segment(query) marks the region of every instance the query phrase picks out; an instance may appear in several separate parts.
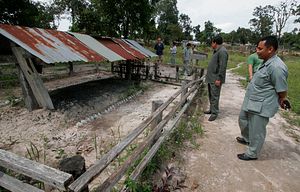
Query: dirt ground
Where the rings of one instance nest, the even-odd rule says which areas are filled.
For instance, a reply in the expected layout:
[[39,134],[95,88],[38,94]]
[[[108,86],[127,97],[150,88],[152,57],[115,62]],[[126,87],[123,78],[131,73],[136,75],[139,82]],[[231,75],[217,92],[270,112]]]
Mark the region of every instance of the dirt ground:
[[226,79],[227,83],[223,85],[220,102],[220,114],[217,120],[210,122],[207,120],[209,116],[205,115],[203,122],[203,126],[205,131],[204,136],[196,140],[200,145],[199,150],[189,150],[184,153],[186,162],[184,167],[187,178],[185,182],[186,189],[181,191],[189,192],[193,191],[213,192],[217,191],[228,192],[293,192],[300,191],[300,144],[291,137],[287,136],[288,130],[294,130],[295,134],[299,134],[299,127],[295,127],[290,125],[277,113],[270,121],[267,127],[267,135],[266,140],[258,160],[254,161],[242,161],[238,159],[236,155],[245,151],[245,146],[237,143],[235,139],[240,133],[237,120],[245,92],[240,86],[238,82],[238,77],[228,71]]
[[[177,86],[149,82],[144,86],[148,87],[147,91],[138,93],[129,97],[123,98],[123,94],[129,88],[130,84],[109,78],[111,74],[107,73],[85,75],[86,81],[92,81],[82,86],[74,86],[58,91],[54,91],[51,95],[57,110],[52,111],[41,109],[29,112],[23,107],[13,107],[6,105],[0,106],[0,148],[20,155],[29,157],[27,150],[34,146],[39,150],[37,160],[53,167],[57,167],[57,163],[64,157],[80,154],[85,158],[87,167],[91,166],[101,155],[143,121],[151,113],[151,105],[153,100],[161,100],[165,101],[181,87]],[[204,135],[196,140],[200,145],[199,149],[187,150],[182,152],[185,159],[183,167],[186,177],[184,184],[187,188],[179,189],[186,192],[195,191],[223,191],[256,192],[264,191],[269,192],[274,191],[291,192],[300,191],[300,145],[291,137],[287,136],[287,131],[292,129],[299,133],[299,128],[291,126],[278,114],[270,120],[266,141],[258,161],[244,162],[237,159],[236,154],[244,152],[245,146],[236,143],[235,137],[239,135],[239,128],[237,122],[238,115],[245,91],[238,83],[238,78],[228,71],[227,82],[223,87],[220,103],[221,114],[215,122],[207,122],[208,116],[204,116],[202,123],[205,131]],[[45,84],[49,90],[63,87],[67,83],[62,80],[56,80]],[[82,82],[82,78],[74,77],[67,82],[76,84],[77,80]],[[95,182],[90,185],[90,189],[95,186]],[[113,172],[109,168],[106,173]],[[103,181],[100,177],[96,182]]]

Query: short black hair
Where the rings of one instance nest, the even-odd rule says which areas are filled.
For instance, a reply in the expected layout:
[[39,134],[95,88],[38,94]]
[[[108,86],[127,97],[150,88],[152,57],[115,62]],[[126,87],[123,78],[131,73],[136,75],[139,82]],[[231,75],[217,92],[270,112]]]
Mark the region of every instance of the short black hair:
[[278,50],[278,40],[276,36],[274,36],[270,35],[272,36],[267,36],[260,39],[260,41],[265,41],[265,45],[266,47],[270,47],[272,46],[276,52],[277,48]]
[[191,46],[191,43],[187,43],[186,47],[187,46]]
[[223,42],[223,38],[219,35],[217,35],[213,37],[212,40],[213,43],[218,43],[216,44],[221,45]]

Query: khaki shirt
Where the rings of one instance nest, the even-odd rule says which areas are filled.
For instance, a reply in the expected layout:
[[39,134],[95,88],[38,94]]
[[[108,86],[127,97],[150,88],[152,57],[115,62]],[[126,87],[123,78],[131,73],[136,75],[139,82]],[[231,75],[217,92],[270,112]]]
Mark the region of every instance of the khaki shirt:
[[247,88],[244,100],[242,107],[242,110],[257,114],[264,117],[273,117],[278,110],[279,104],[279,100],[278,102],[279,97],[277,93],[287,91],[288,87],[287,83],[288,71],[287,67],[281,59],[276,55],[275,55],[262,64],[258,71],[254,74],[253,78],[248,85]]
[[222,83],[225,83],[226,69],[227,67],[228,55],[227,51],[225,47],[221,45],[215,51],[208,65],[206,77],[206,82],[209,83],[213,83],[217,80],[221,80]]

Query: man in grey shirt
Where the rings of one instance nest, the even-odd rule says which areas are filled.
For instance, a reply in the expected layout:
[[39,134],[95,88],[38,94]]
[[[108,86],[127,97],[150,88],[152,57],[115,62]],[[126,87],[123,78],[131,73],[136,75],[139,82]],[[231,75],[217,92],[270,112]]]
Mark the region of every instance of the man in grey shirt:
[[278,39],[274,36],[268,36],[261,39],[257,47],[256,51],[260,59],[263,59],[263,62],[256,73],[254,75],[247,87],[245,96],[239,116],[239,124],[242,137],[237,137],[236,141],[242,144],[248,145],[246,152],[241,154],[238,154],[237,157],[242,160],[256,160],[265,140],[266,134],[266,128],[270,117],[273,117],[278,110],[278,107],[285,108],[285,104],[287,103],[287,93],[288,87],[287,83],[288,71],[287,67],[281,59],[276,54],[278,47]]
[[208,120],[210,121],[214,121],[217,117],[219,112],[219,102],[221,87],[223,83],[225,83],[226,70],[227,66],[228,58],[228,54],[226,48],[221,44],[223,44],[223,40],[221,36],[217,35],[212,39],[211,46],[214,50],[214,52],[210,61],[208,65],[206,77],[206,81],[208,85],[209,100],[210,104],[210,108],[209,110],[204,112],[206,114],[211,114],[211,115]]

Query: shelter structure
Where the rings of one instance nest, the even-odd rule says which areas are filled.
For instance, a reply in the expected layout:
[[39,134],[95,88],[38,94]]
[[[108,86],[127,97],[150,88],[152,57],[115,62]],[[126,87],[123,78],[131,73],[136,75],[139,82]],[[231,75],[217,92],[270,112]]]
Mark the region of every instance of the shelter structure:
[[[41,78],[38,74],[39,70],[37,62],[42,62],[46,64],[68,63],[70,68],[70,73],[73,69],[73,62],[87,62],[91,63],[110,62],[112,66],[112,72],[118,72],[122,78],[132,79],[132,74],[139,74],[133,76],[140,76],[140,70],[144,65],[144,61],[148,58],[156,55],[143,47],[136,48],[138,43],[132,40],[128,41],[109,37],[94,38],[85,34],[58,31],[49,29],[33,28],[0,24],[0,50],[10,50],[7,52],[12,52],[16,59],[20,82],[24,97],[25,104],[29,111],[42,107],[50,109],[55,109],[47,89],[45,87]],[[133,46],[133,41],[136,46]]]

